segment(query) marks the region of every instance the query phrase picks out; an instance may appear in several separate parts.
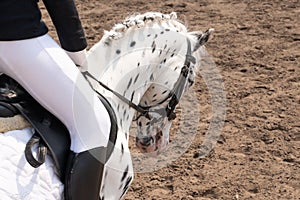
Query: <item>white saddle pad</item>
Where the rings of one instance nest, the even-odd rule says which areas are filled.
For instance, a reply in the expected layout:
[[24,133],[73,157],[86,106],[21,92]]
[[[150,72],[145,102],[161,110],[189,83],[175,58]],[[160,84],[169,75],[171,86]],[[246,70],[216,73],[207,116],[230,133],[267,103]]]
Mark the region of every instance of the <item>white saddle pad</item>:
[[22,130],[16,130],[8,132],[4,134],[0,134],[0,200],[14,200],[18,199],[27,200],[56,200],[61,199],[63,189],[63,185],[55,174],[53,165],[50,157],[48,155],[45,163],[36,169],[29,165],[26,160],[24,153],[25,145],[32,135],[30,127]]

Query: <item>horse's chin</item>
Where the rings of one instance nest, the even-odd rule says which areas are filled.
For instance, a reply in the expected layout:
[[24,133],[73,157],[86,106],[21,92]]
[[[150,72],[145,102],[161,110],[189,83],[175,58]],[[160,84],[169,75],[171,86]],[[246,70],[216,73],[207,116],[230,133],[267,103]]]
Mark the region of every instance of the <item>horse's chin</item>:
[[137,148],[141,151],[140,152],[150,157],[156,157],[167,149],[167,146],[169,142],[167,141],[159,141],[159,144],[156,143],[156,142],[151,145],[146,147],[138,143],[136,144]]

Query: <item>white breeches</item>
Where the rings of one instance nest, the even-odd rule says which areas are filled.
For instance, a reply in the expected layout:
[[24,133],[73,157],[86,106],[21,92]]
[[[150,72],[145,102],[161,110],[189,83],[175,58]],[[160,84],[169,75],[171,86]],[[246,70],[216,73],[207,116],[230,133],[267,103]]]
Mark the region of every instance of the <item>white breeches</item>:
[[37,38],[15,41],[0,41],[0,71],[15,79],[21,85],[41,104],[64,123],[70,132],[71,140],[71,150],[77,153],[101,146],[106,146],[109,138],[110,126],[110,121],[109,116],[105,108],[75,65],[62,48],[48,35],[45,35]]

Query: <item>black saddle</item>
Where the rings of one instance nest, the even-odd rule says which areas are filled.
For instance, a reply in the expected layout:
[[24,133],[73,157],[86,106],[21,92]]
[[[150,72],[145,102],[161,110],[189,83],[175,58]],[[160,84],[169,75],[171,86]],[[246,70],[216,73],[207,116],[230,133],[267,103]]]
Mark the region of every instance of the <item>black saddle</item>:
[[[31,97],[32,96],[14,80],[8,76],[0,73],[0,117],[13,117],[14,115],[21,114],[32,126],[34,130],[34,133],[32,137],[28,142],[25,149],[25,156],[29,164],[36,168],[45,162],[47,152],[53,159],[56,169],[57,174],[62,182],[64,183],[65,172],[67,159],[70,151],[70,144],[71,142],[68,130],[63,123]],[[110,104],[103,96],[98,96],[106,108],[110,116],[111,124],[111,129],[108,147],[106,149],[106,161],[108,160],[113,150],[117,136],[117,131],[118,129],[116,121],[116,116]],[[35,144],[38,149],[37,154],[37,160],[32,153],[32,149]]]

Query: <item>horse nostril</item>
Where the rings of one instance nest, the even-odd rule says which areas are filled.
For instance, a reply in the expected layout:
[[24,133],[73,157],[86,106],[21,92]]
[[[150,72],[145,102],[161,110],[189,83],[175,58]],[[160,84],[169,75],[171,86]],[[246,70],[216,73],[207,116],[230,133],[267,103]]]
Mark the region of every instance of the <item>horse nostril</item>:
[[154,140],[152,136],[146,136],[142,138],[139,138],[140,142],[143,146],[149,146],[151,143],[151,141],[154,142]]

